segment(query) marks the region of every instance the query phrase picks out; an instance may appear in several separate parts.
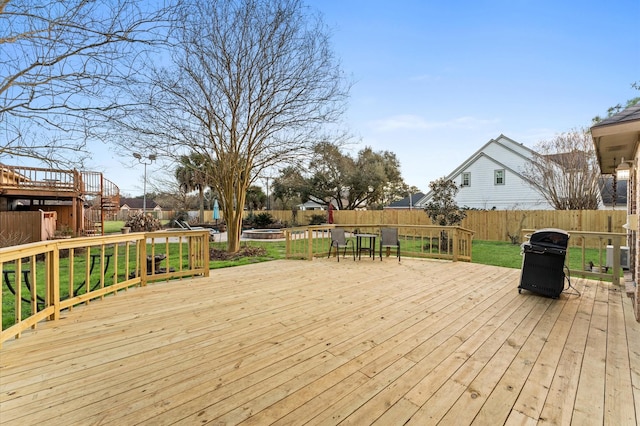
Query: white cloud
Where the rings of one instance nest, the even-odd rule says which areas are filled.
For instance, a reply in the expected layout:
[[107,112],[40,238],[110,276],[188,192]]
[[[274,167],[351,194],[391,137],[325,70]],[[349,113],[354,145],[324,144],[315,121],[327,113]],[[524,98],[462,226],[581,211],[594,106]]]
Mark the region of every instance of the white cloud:
[[372,127],[378,131],[409,130],[427,130],[447,128],[452,129],[471,129],[498,123],[499,119],[483,119],[467,116],[460,117],[444,121],[429,121],[418,115],[396,115],[387,118],[371,122]]

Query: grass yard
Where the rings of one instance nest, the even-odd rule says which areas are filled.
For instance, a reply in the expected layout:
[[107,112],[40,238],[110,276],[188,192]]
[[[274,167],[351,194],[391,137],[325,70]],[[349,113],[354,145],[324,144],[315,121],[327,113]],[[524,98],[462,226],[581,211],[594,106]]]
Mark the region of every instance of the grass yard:
[[125,222],[123,221],[105,221],[104,224],[104,233],[106,234],[115,233],[119,233],[121,232],[121,228],[124,227]]
[[[114,256],[114,246],[106,246],[104,253],[104,263],[102,263],[102,255],[100,247],[93,247],[88,254],[86,250],[75,250],[73,254],[73,290],[70,286],[70,263],[69,250],[62,250],[59,267],[60,287],[61,299],[67,299],[72,291],[76,296],[87,292],[87,281],[90,291],[102,285],[101,276],[104,270],[104,287],[114,284],[114,265],[117,260],[118,272],[117,281],[121,282],[126,280],[126,275],[134,274],[136,270],[135,248],[133,244],[129,249],[129,257],[128,268],[125,267],[126,259],[126,250],[119,246],[117,259]],[[12,325],[15,317],[14,296],[12,292],[16,290],[15,281],[15,276],[10,267],[3,270],[2,299],[2,316],[3,328]],[[31,314],[31,305],[29,301],[30,293],[26,280],[29,280],[30,287],[34,285],[30,273],[25,273],[25,270],[31,271],[33,258],[30,262],[22,262],[23,273],[21,291],[23,300],[22,313],[23,318]],[[45,272],[45,263],[41,260],[35,260],[35,275],[36,279],[35,286],[39,306],[44,302],[45,288],[44,282]],[[188,259],[177,257],[179,243],[169,243],[169,267],[176,269],[188,269]],[[162,244],[157,244],[154,251],[155,256],[166,254],[166,246]],[[157,267],[166,268],[166,261],[162,260]],[[187,253],[188,249],[184,242],[183,252]],[[85,280],[88,272],[89,280]]]
[[[105,221],[104,224],[104,233],[106,234],[119,233],[121,232],[121,228],[125,226],[125,222],[123,221],[116,220],[114,221]],[[166,220],[161,220],[162,226],[166,225],[170,221]]]
[[286,247],[284,241],[248,241],[242,243],[239,253],[232,255],[226,255],[226,242],[210,242],[210,260],[209,264],[211,269],[215,269],[249,264],[280,259],[284,259],[286,255]]
[[[473,241],[472,250],[472,262],[482,264],[507,267],[512,268],[522,268],[523,256],[520,254],[521,250],[520,245],[514,245],[506,242],[486,241]],[[568,252],[568,256],[565,262],[571,270],[583,270],[585,267],[584,263],[593,262],[595,264],[600,264],[602,253],[597,249],[586,249],[584,262],[583,261],[580,248],[570,246]],[[611,274],[611,270],[607,273]]]
[[475,263],[512,268],[521,268],[522,264],[522,257],[520,253],[520,245],[516,245],[505,242],[485,241],[474,240],[472,244],[472,262]]
[[[472,262],[474,263],[520,269],[522,265],[523,257],[521,253],[521,246],[505,242],[474,240],[472,244]],[[242,247],[262,247],[267,251],[250,259],[242,256],[234,259],[220,260],[211,260],[210,265],[212,269],[285,258],[285,241],[267,241],[263,242],[253,241],[242,242]],[[580,248],[569,248],[568,263],[570,267],[576,269],[583,269]],[[596,249],[585,249],[585,262],[592,261],[599,264],[600,252]],[[221,250],[226,250],[226,243],[211,243],[211,247]]]
[[[240,253],[232,255],[226,254],[226,243],[210,242],[210,249],[211,258],[209,264],[211,269],[225,268],[286,258],[286,247],[284,241],[267,241],[242,241]],[[520,245],[515,245],[505,242],[486,241],[474,240],[472,248],[472,262],[474,263],[520,269],[522,265],[522,258]],[[87,290],[84,284],[87,269],[91,269],[91,260],[87,263],[86,252],[78,250],[75,254],[74,269],[74,292],[83,292]],[[13,297],[5,282],[2,287],[3,295],[3,328],[13,324],[14,315]],[[69,296],[69,257],[60,259],[61,294],[64,299]],[[90,286],[93,287],[100,284],[100,267],[99,250],[94,250],[89,254],[94,254],[96,263],[90,276]],[[572,269],[581,270],[581,254],[579,248],[569,249],[569,263]],[[587,263],[590,260],[598,264],[600,253],[595,249],[588,249],[585,254]],[[113,262],[105,271],[105,286],[113,284]],[[170,258],[169,267],[178,269],[182,260],[172,254]],[[44,274],[44,262],[37,262],[36,276],[42,278]],[[133,250],[130,255],[129,268],[130,273],[135,270],[135,261]],[[154,255],[164,254],[165,246],[161,244],[156,246]],[[177,253],[178,243],[169,243],[169,253]],[[38,294],[42,297],[44,293],[44,285],[38,282],[36,286]],[[118,259],[119,266],[124,264],[124,250],[120,249]],[[25,302],[23,306],[23,316],[29,315],[30,304]],[[119,281],[124,280],[124,268],[119,267]],[[22,293],[24,297],[28,297],[29,291],[23,283]],[[107,247],[105,254],[113,254],[113,248]],[[25,263],[23,269],[30,268],[29,263]],[[165,261],[162,261],[161,267],[165,267]],[[186,263],[183,268],[187,267]]]

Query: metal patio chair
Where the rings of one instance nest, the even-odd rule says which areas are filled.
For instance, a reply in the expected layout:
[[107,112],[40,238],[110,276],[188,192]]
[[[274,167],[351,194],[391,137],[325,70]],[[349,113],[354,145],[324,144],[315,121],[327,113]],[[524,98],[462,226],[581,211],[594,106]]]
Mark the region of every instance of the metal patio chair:
[[347,240],[345,234],[345,230],[341,228],[335,228],[331,230],[331,243],[328,256],[330,258],[333,247],[335,247],[336,251],[336,256],[339,263],[339,251],[342,247],[343,251],[343,257],[346,257],[347,248],[351,247],[352,255],[355,262],[355,253],[354,244],[352,240]]
[[388,250],[395,247],[396,249],[396,255],[399,261],[401,260],[400,249],[400,242],[398,236],[398,228],[381,228],[380,249],[380,260],[382,260],[382,256],[383,248],[387,248]]

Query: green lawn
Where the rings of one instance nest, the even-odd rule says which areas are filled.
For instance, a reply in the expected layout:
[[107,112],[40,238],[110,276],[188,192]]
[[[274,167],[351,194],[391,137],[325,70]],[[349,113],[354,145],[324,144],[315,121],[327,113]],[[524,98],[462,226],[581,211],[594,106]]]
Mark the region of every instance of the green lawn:
[[119,233],[121,232],[121,228],[124,227],[124,221],[105,221],[104,224],[104,233],[106,234],[115,233]]
[[[472,248],[472,259],[474,263],[521,269],[523,259],[520,246],[504,242],[474,240]],[[243,251],[252,255],[239,256],[228,259],[211,259],[209,265],[211,269],[230,267],[285,258],[285,241],[246,241],[241,244]],[[3,324],[5,328],[13,322],[13,297],[6,285],[3,285]],[[78,252],[74,264],[74,283],[83,283],[87,266],[85,253]],[[61,258],[60,262],[61,276],[61,291],[63,298],[68,297],[68,280],[69,258]],[[569,249],[569,263],[572,269],[580,270],[582,261],[579,249]],[[91,276],[91,287],[95,286],[100,280],[100,267],[97,263]],[[599,253],[596,249],[586,250],[586,261],[592,260],[598,264]],[[219,243],[211,242],[210,246],[212,250],[226,251],[226,243]],[[178,269],[181,262],[187,262],[172,255],[170,267]],[[43,262],[37,262],[38,266],[37,276],[44,277],[44,267]],[[154,254],[163,254],[165,245],[157,245]],[[135,266],[134,254],[132,250],[129,271],[133,271]],[[120,250],[118,264],[124,265],[124,250]],[[110,285],[113,280],[108,272],[105,277],[105,285]],[[169,253],[175,253],[177,244],[171,243]],[[30,309],[29,305],[25,302],[24,307],[26,316]],[[44,293],[43,285],[38,285],[38,293]],[[29,295],[26,287],[22,290],[24,295]],[[79,284],[75,284],[76,290],[87,291],[78,288]],[[108,248],[106,253],[112,253],[112,248]],[[125,279],[122,272],[119,281]],[[165,267],[164,260],[161,266]],[[113,224],[114,230],[117,225]]]
[[472,244],[472,262],[475,263],[514,268],[521,268],[522,262],[522,257],[520,253],[520,245],[514,245],[506,242],[484,241],[474,240]]
[[[474,240],[472,244],[472,262],[474,263],[521,269],[523,258],[520,245],[516,245],[506,242],[486,241]],[[233,260],[223,260],[225,261],[210,260],[210,266],[212,269],[280,259],[284,259],[286,254],[285,241],[244,241],[241,246],[262,247],[266,249],[266,254],[249,258],[243,257]],[[580,251],[577,247],[569,250],[569,264],[572,269],[582,269]],[[598,263],[599,257],[598,249],[587,249],[585,254],[587,263],[591,259],[594,263]],[[226,250],[226,243],[211,243],[211,247],[222,250]]]
[[[472,247],[472,255],[473,263],[477,263],[514,268],[521,268],[522,260],[520,253],[520,246],[511,244],[506,242],[476,241],[474,239]],[[210,261],[210,265],[212,269],[222,267],[235,266],[244,264],[285,258],[285,241],[267,241],[263,242],[253,241],[242,242],[242,246],[262,247],[266,248],[267,252],[266,256],[261,256],[251,259],[242,258],[231,261]],[[211,243],[211,247],[219,248],[223,250],[227,247],[225,243]]]
[[[106,234],[119,233],[121,232],[121,228],[124,227],[125,223],[124,221],[105,221],[104,224],[104,233]],[[167,220],[162,220],[161,222],[163,226],[170,222]]]
[[[223,268],[261,262],[269,261],[279,259],[284,259],[286,256],[286,247],[284,241],[251,241],[249,242],[242,242],[241,247],[241,253],[247,247],[264,249],[264,252],[257,255],[247,256],[241,256],[237,258],[221,260],[211,259],[209,263],[211,269]],[[221,243],[212,242],[209,247],[222,251],[226,251],[226,243]]]
[[[85,249],[79,249],[74,252],[73,271],[74,295],[83,294],[88,290],[85,283],[87,270],[90,270],[89,281],[89,288],[93,290],[101,285],[101,251],[99,247],[93,247],[90,252],[88,263]],[[7,275],[15,292],[15,274],[10,273],[14,269],[10,266],[3,271],[2,296],[2,314],[3,329],[12,324],[14,316],[14,297],[6,282]],[[61,256],[59,265],[60,275],[60,295],[62,299],[69,298],[69,292],[70,259],[68,250],[61,250]],[[118,252],[118,283],[127,279],[126,274],[132,274],[136,269],[135,246],[129,247],[129,268],[125,268],[126,259],[125,255],[126,250],[120,246]],[[105,251],[104,278],[104,286],[111,286],[114,281],[113,275],[115,262],[113,246],[106,246]],[[188,259],[174,255],[178,252],[179,243],[169,243],[169,267],[177,270],[182,269],[188,269]],[[45,263],[40,260],[36,260],[36,288],[39,304],[44,301],[45,287],[44,289]],[[21,289],[23,298],[28,299],[30,292],[23,275]],[[155,246],[154,255],[164,255],[166,247],[163,243]],[[22,307],[23,311],[23,317],[30,315],[31,307],[26,300]],[[32,262],[23,262],[22,266],[23,270],[30,270]],[[161,268],[166,268],[166,261],[162,260],[157,266]],[[184,253],[188,250],[185,244]]]
[[[472,262],[475,263],[507,267],[520,269],[522,266],[523,256],[520,254],[521,250],[520,245],[514,245],[505,242],[485,241],[473,241],[472,250]],[[580,248],[576,247],[569,247],[568,256],[565,262],[572,270],[583,270],[584,266]],[[584,263],[591,261],[595,264],[600,264],[600,252],[596,249],[586,249]],[[608,274],[611,274],[611,269]]]

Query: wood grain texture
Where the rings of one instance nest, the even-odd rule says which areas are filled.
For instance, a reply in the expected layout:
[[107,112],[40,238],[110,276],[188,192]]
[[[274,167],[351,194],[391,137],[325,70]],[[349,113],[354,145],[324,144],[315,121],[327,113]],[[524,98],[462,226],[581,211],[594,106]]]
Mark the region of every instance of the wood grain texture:
[[6,342],[0,352],[0,418],[3,425],[35,424],[59,417],[67,424],[280,424],[354,425],[437,424],[635,424],[639,421],[640,330],[624,292],[604,282],[573,280],[582,295],[563,293],[557,301],[525,292],[518,294],[520,270],[465,263],[408,259],[377,262],[325,259],[310,261],[283,260],[212,271],[210,277],[159,283],[137,288],[63,312],[61,320],[43,323],[16,340]]

